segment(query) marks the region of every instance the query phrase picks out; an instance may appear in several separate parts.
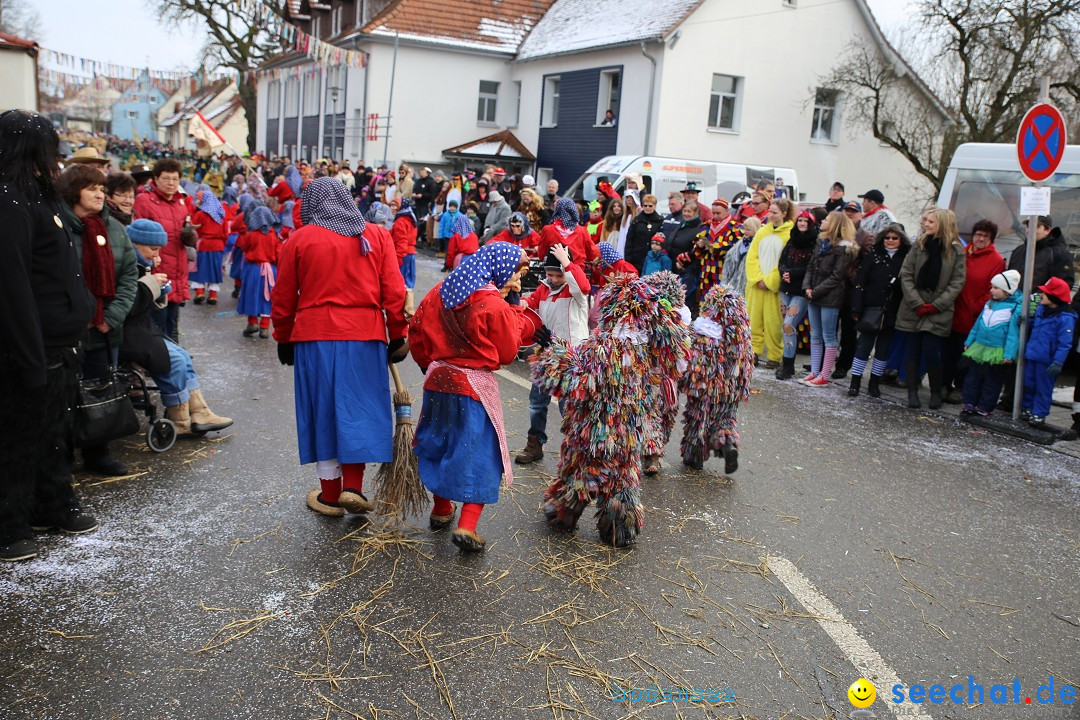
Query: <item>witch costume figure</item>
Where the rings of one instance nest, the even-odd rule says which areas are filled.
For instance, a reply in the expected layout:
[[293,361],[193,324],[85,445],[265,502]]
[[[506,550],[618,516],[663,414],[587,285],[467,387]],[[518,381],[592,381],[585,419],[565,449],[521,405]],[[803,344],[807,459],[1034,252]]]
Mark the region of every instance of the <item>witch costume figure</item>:
[[558,337],[531,359],[533,380],[545,391],[565,402],[562,429],[564,436],[559,459],[558,474],[544,495],[543,510],[550,525],[559,530],[573,531],[586,506],[595,498],[597,525],[601,540],[619,548],[631,544],[644,525],[644,508],[640,499],[642,450],[651,375],[654,367],[665,375],[676,374],[686,367],[689,350],[688,331],[676,312],[661,301],[655,289],[643,280],[621,276],[613,278],[599,295],[600,317],[596,331],[574,348]]
[[[643,473],[648,477],[657,474],[660,469],[660,460],[666,453],[666,448],[677,419],[679,407],[678,383],[680,372],[665,374],[662,368],[656,367],[652,372],[647,388],[646,415],[644,429],[644,446],[642,452]],[[656,290],[661,302],[675,310],[688,332],[691,320],[691,312],[685,303],[687,293],[678,275],[665,269],[647,276],[643,279]]]
[[510,485],[513,475],[505,433],[499,389],[493,371],[513,362],[521,346],[532,345],[534,336],[542,327],[539,316],[522,306],[508,304],[504,297],[511,291],[520,291],[520,276],[529,270],[527,255],[520,247],[506,242],[493,242],[470,255],[424,297],[410,322],[410,352],[425,375],[422,411],[414,438],[420,478],[433,495],[434,506],[429,519],[432,531],[448,527],[457,511],[454,502],[464,503],[451,540],[463,551],[477,552],[485,549],[486,541],[475,530],[483,506],[497,502],[502,478]]
[[755,356],[745,301],[735,290],[725,285],[717,285],[711,289],[700,308],[700,315],[693,323],[691,360],[687,371],[681,379],[680,388],[687,398],[683,418],[683,435],[680,448],[684,464],[694,469],[700,469],[711,454],[724,457],[726,474],[734,473],[738,467],[738,450],[737,413],[740,403],[749,398]]
[[[342,182],[325,176],[312,181],[303,192],[303,224],[283,246],[273,296],[273,324],[280,362],[294,367],[296,423],[301,465],[315,463],[320,487],[309,492],[305,502],[311,510],[330,517],[369,512],[373,506],[363,493],[365,465],[392,462],[394,425],[387,363],[402,360],[408,355],[407,326],[404,314],[405,290],[392,237],[385,229],[366,224]],[[258,207],[248,225],[269,209]]]

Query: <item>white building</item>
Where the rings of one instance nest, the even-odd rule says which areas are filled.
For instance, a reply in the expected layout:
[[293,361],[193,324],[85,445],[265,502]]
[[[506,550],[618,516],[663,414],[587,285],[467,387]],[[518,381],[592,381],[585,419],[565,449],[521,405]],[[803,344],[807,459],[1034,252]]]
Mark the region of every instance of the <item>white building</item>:
[[[370,164],[403,162],[446,167],[488,160],[534,172],[540,180],[555,176],[565,188],[596,160],[607,155],[652,155],[796,169],[805,199],[822,202],[832,181],[844,181],[849,199],[872,188],[882,190],[888,204],[909,221],[933,194],[902,157],[865,133],[854,133],[844,126],[844,97],[818,84],[852,42],[869,41],[894,63],[904,63],[884,38],[864,0],[554,0],[483,0],[455,5],[451,13],[440,0],[323,1],[291,0],[290,9],[301,27],[340,47],[367,52],[366,68],[321,67],[301,56],[286,56],[269,65],[259,82],[258,149],[307,160],[330,155]],[[514,158],[462,155],[462,147],[491,147],[488,137],[508,131],[525,151]],[[905,71],[932,117],[944,123],[948,113],[906,66]],[[616,114],[615,126],[600,124],[609,108]]]
[[37,112],[39,108],[39,93],[37,59],[39,47],[36,42],[0,32],[0,98],[2,98],[3,110],[18,108]]

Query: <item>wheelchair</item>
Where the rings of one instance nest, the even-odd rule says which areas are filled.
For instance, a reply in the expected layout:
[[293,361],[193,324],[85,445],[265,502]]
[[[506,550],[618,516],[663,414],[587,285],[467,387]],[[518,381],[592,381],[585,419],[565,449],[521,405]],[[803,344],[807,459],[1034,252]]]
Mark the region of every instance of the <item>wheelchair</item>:
[[177,431],[173,422],[164,416],[164,412],[159,410],[149,391],[158,392],[157,388],[148,384],[145,374],[141,369],[133,366],[123,367],[120,372],[126,376],[129,383],[129,398],[134,409],[145,414],[148,422],[145,434],[145,440],[151,451],[158,453],[164,453],[173,447],[177,438]]

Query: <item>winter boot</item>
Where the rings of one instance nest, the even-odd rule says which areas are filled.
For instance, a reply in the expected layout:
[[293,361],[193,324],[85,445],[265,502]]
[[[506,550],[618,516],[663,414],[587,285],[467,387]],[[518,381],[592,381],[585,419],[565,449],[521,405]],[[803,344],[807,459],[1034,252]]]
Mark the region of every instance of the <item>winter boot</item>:
[[226,417],[218,416],[208,407],[200,390],[196,389],[190,392],[189,407],[189,416],[191,430],[197,433],[203,433],[225,429],[233,424],[233,420]]
[[108,444],[84,448],[82,452],[84,470],[106,477],[119,477],[129,474],[128,468],[111,454]]
[[655,455],[644,456],[642,460],[643,473],[647,476],[655,476],[660,471],[660,466],[659,457]]
[[174,424],[176,431],[177,437],[188,437],[192,436],[192,431],[189,407],[189,403],[185,402],[178,405],[166,407],[165,413],[167,418]]
[[543,445],[532,435],[528,436],[526,447],[515,456],[515,463],[524,465],[533,463],[542,459],[544,455],[543,450]]
[[202,287],[195,290],[195,295],[193,301],[195,305],[201,305],[206,299],[205,291]]
[[943,372],[941,367],[927,370],[930,389],[930,397],[928,405],[929,409],[941,409],[943,402],[942,390],[943,384]]
[[729,438],[723,447],[722,452],[725,462],[725,474],[729,475],[738,470],[738,449],[733,439]]
[[862,376],[858,375],[852,375],[848,392],[849,396],[855,397],[859,395],[861,386]]
[[783,357],[781,366],[777,370],[775,377],[779,380],[787,380],[793,377],[795,373],[795,358]]
[[208,295],[207,304],[211,306],[215,306],[218,302],[218,291],[214,290],[210,290]]
[[921,376],[919,373],[919,361],[906,362],[906,377],[908,393],[908,408],[919,409],[921,405],[919,394],[919,390],[921,383]]
[[259,332],[259,328],[257,324],[249,322],[243,332],[243,336],[248,337],[255,336]]
[[876,398],[880,398],[880,390],[879,385],[880,381],[880,377],[872,374],[868,384],[867,391],[870,396]]

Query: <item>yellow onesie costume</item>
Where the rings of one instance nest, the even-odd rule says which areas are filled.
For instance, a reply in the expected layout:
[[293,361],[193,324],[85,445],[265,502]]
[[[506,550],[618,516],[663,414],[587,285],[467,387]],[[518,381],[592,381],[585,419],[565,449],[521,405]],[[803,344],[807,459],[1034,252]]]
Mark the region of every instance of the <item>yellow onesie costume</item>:
[[[745,296],[750,321],[753,347],[755,356],[761,356],[763,344],[767,344],[768,361],[779,362],[783,355],[782,326],[779,298],[780,276],[778,269],[780,255],[790,236],[795,223],[788,221],[775,228],[767,222],[755,235],[748,251],[746,261],[747,286]],[[768,289],[757,287],[762,280]]]

